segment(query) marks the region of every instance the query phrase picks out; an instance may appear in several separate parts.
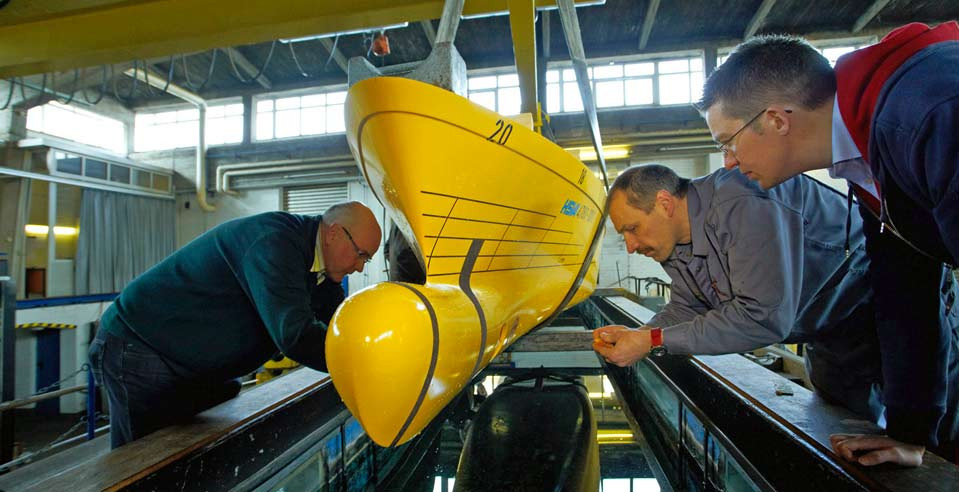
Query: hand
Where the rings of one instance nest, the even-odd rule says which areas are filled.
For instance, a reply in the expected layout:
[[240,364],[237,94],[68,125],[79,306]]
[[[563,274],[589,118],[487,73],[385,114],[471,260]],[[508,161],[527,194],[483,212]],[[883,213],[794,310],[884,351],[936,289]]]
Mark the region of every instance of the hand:
[[607,362],[623,367],[630,365],[643,358],[648,354],[651,347],[650,335],[648,330],[640,330],[630,329],[620,325],[611,325],[599,328],[593,331],[594,336],[593,347]]
[[872,466],[882,463],[894,463],[902,466],[915,467],[921,465],[925,450],[924,446],[910,444],[897,441],[887,436],[877,435],[857,435],[835,434],[830,436],[830,442],[834,451],[845,460],[865,466]]

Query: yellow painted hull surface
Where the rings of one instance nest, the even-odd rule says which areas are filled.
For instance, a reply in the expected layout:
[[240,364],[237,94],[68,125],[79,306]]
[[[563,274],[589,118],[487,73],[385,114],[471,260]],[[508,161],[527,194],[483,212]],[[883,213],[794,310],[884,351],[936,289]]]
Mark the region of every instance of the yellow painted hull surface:
[[325,344],[328,367],[338,393],[372,439],[381,446],[399,445],[419,433],[497,354],[558,311],[590,296],[597,282],[598,237],[605,194],[602,184],[580,161],[540,135],[448,91],[421,82],[381,76],[360,82],[351,87],[346,102],[347,136],[351,149],[372,189],[406,235],[427,272],[426,285],[387,282],[372,286],[346,299],[333,317]]

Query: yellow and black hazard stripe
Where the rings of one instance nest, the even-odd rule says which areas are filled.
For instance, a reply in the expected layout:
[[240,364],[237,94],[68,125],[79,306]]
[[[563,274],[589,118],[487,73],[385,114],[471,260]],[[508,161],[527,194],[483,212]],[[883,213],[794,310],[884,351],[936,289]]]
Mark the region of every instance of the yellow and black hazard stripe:
[[77,329],[77,324],[55,323],[24,323],[16,325],[16,329],[33,329],[37,330],[42,329]]

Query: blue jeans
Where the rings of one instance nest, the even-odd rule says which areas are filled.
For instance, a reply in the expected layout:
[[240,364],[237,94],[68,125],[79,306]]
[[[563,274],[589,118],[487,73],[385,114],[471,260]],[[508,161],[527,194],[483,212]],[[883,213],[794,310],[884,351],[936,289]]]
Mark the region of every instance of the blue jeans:
[[101,330],[90,345],[89,356],[94,377],[107,396],[110,410],[111,447],[115,448],[167,426],[187,421],[197,413],[234,397],[239,393],[240,383],[236,380],[210,382],[167,360],[141,341],[114,336]]

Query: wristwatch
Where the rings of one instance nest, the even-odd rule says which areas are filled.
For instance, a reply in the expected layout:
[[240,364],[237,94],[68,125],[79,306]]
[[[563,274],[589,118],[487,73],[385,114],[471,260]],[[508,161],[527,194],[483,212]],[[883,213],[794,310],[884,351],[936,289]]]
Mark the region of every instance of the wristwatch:
[[662,328],[650,328],[651,347],[649,353],[653,356],[661,356],[668,353],[667,348],[663,343],[663,339]]

